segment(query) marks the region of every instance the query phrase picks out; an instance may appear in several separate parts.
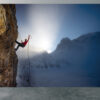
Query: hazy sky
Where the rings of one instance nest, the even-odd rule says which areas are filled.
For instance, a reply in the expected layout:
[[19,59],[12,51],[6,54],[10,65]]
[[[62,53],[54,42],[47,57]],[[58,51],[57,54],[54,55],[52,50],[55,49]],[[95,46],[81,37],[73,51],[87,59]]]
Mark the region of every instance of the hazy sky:
[[22,39],[26,38],[28,34],[31,34],[31,37],[30,44],[33,49],[36,48],[47,50],[49,52],[53,51],[62,38],[67,37],[68,37],[71,39],[77,38],[79,36],[87,33],[92,32],[100,31],[100,5],[90,5],[86,4],[84,5],[82,4],[78,5],[74,4],[56,5],[29,5],[31,4],[27,5],[23,4],[25,5],[16,5],[16,13],[18,26],[19,34],[19,39]]

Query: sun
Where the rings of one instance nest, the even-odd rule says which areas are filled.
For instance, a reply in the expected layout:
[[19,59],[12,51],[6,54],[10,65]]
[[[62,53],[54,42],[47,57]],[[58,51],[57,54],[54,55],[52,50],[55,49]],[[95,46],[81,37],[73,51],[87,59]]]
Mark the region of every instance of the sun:
[[46,52],[51,53],[50,46],[50,41],[46,39],[41,39],[39,45],[37,46],[41,49],[39,50],[48,51]]
[[[40,33],[38,37],[37,35],[39,34],[36,34],[36,36],[32,36],[34,37],[30,40],[30,45],[32,46],[33,52],[34,50],[38,52],[42,52],[46,51],[47,53],[51,53],[53,51],[51,50],[52,46],[51,39],[47,36],[42,34],[42,36],[40,36]],[[37,37],[39,38],[34,38]]]

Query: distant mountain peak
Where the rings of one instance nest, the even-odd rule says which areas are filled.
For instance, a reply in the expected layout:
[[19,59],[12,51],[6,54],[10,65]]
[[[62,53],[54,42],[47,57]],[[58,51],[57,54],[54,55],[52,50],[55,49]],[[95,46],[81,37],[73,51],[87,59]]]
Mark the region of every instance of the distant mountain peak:
[[69,46],[72,42],[67,36],[65,39],[64,37],[58,45],[56,49],[56,50],[65,48],[65,47]]
[[71,41],[67,36],[65,39],[64,37],[61,41],[61,43],[70,43]]
[[[89,41],[100,42],[100,32],[90,32],[92,33],[85,34],[73,40],[71,40],[67,37],[62,39],[60,43],[58,45],[56,49],[56,51],[62,50],[66,48],[73,47],[74,42],[76,45],[82,43],[80,42],[85,43],[85,41],[87,45],[89,42]],[[75,45],[74,44],[74,46],[75,46]]]
[[96,38],[100,37],[100,32],[93,32],[86,34],[82,35],[79,37],[73,40],[74,41],[75,40],[84,41],[90,38]]

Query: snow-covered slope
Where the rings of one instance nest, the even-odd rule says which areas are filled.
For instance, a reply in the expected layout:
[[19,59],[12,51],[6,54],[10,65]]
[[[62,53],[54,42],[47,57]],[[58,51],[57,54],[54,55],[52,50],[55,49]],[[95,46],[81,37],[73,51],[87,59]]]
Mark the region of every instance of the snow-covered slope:
[[[44,52],[40,54],[34,56],[29,59],[20,59],[19,62],[18,75],[17,80],[18,86],[100,86],[100,78],[99,80],[100,74],[99,75],[100,65],[100,32],[96,32],[94,33],[90,33],[79,37],[79,38],[72,40],[71,40],[67,38],[62,39],[60,43],[57,47],[55,51],[50,54],[49,54],[46,52]],[[32,53],[31,54],[32,56]]]

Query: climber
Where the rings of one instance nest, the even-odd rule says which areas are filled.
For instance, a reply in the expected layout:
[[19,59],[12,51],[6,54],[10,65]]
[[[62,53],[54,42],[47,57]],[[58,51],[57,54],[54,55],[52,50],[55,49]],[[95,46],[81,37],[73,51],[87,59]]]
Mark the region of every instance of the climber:
[[14,49],[17,51],[19,47],[23,47],[24,48],[28,42],[30,38],[30,35],[29,34],[28,39],[25,39],[24,43],[21,39],[21,43],[17,42],[19,41],[14,41],[19,45]]

